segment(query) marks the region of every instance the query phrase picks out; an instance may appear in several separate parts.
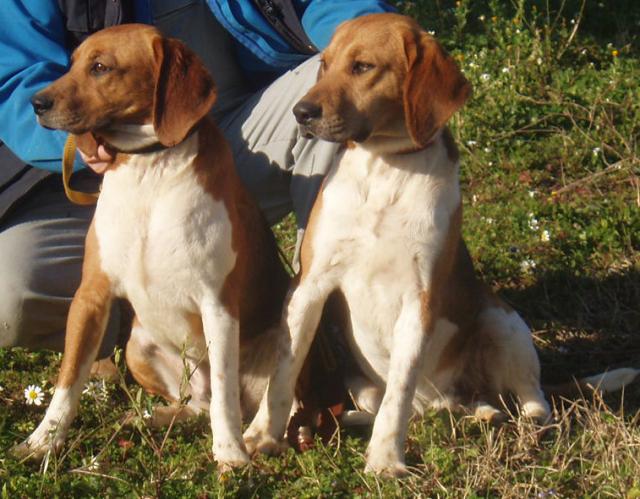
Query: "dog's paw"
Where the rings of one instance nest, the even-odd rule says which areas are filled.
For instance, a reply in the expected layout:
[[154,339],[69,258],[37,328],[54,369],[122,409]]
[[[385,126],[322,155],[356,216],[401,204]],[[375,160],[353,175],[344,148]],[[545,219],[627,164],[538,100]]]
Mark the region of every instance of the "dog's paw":
[[280,440],[276,439],[264,432],[254,432],[249,430],[245,431],[244,439],[245,445],[250,456],[257,453],[261,453],[273,456],[281,454],[289,447],[285,440]]
[[237,446],[228,446],[223,449],[219,446],[213,450],[215,461],[216,459],[217,463],[219,473],[225,473],[230,471],[233,469],[244,467],[250,463],[249,455],[242,449]]
[[366,461],[365,472],[372,473],[386,477],[393,478],[401,478],[407,476],[409,472],[401,457],[391,450],[384,448],[373,448],[370,446],[366,453]]
[[41,462],[49,452],[56,453],[62,448],[64,439],[55,437],[49,432],[40,432],[37,430],[23,442],[11,448],[10,453],[15,459],[22,460],[27,460],[35,462]]
[[521,406],[521,413],[524,417],[533,420],[537,425],[543,426],[549,423],[551,419],[551,412],[546,401],[528,401]]

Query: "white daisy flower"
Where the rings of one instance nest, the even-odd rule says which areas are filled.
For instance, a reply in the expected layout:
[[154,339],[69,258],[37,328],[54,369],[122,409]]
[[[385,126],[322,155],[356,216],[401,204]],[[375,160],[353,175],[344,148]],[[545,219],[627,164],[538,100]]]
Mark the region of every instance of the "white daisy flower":
[[488,81],[490,79],[490,75],[488,73],[484,73],[480,75],[480,79],[483,81]]
[[44,394],[40,386],[36,385],[29,385],[24,391],[25,400],[28,405],[34,405],[38,406],[42,405],[44,398]]
[[520,268],[522,272],[529,272],[535,269],[536,268],[536,264],[534,260],[530,259],[524,259],[520,264]]

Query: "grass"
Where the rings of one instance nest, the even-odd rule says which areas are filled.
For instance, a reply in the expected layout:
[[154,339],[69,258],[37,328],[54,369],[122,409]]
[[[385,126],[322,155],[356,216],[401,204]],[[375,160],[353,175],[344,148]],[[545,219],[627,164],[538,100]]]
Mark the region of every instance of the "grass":
[[[437,0],[396,3],[438,37],[456,58],[474,87],[474,97],[450,124],[461,149],[465,216],[464,233],[481,276],[521,313],[533,329],[543,366],[543,380],[555,381],[623,365],[639,365],[640,354],[640,162],[637,151],[640,134],[640,6],[633,0],[615,2],[462,0],[456,3]],[[17,462],[4,455],[5,450],[27,436],[43,415],[44,407],[26,406],[22,392],[29,383],[51,388],[61,355],[15,349],[0,352],[0,497],[100,496],[183,497],[231,496],[256,497],[380,496],[557,497],[640,497],[640,388],[633,386],[621,395],[568,402],[556,408],[556,422],[544,431],[518,418],[498,430],[449,413],[431,413],[412,423],[406,454],[414,475],[399,482],[362,474],[367,432],[342,431],[329,446],[318,445],[311,452],[259,459],[251,468],[218,477],[210,450],[210,433],[206,417],[159,432],[147,428],[141,416],[133,427],[122,427],[120,420],[134,407],[140,415],[154,402],[133,383],[109,383],[86,394],[64,452],[41,466]],[[294,226],[291,217],[275,227],[283,247],[291,252]]]

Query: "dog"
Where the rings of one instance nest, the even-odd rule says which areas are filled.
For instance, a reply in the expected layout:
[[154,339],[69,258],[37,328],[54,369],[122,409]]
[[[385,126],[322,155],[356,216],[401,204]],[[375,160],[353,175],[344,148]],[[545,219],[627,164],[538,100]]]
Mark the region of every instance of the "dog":
[[[338,291],[347,310],[346,337],[360,372],[346,381],[358,406],[376,416],[366,454],[366,470],[391,476],[405,475],[404,444],[412,408],[419,413],[426,407],[468,410],[483,421],[500,420],[502,399],[516,398],[522,415],[544,423],[551,413],[540,384],[540,367],[530,331],[520,316],[476,278],[469,253],[461,235],[462,207],[458,177],[459,153],[446,123],[471,95],[471,86],[447,52],[412,19],[396,14],[373,14],[342,23],[324,52],[318,82],[293,108],[303,134],[347,145],[327,176],[311,212],[301,251],[301,269],[283,319],[288,335],[284,336],[279,360],[257,414],[244,436],[249,452],[279,452],[293,393],[293,383],[308,350],[326,299]],[[632,369],[588,380],[615,386],[638,375]]]
[[135,312],[135,320],[126,349],[126,360],[133,377],[147,390],[176,403],[153,411],[154,423],[161,425],[209,410],[213,435],[213,453],[221,470],[246,464],[249,460],[241,434],[242,414],[248,419],[255,412],[274,360],[282,306],[290,281],[279,257],[275,239],[258,207],[241,184],[235,170],[230,147],[215,124],[206,116],[216,100],[215,83],[195,54],[180,41],[163,37],[157,29],[143,25],[123,25],[100,31],[86,39],[73,53],[70,71],[33,97],[32,103],[41,125],[78,135],[85,148],[102,146],[118,153],[105,173],[96,209],[87,237],[81,283],[72,301],[67,324],[65,350],[53,398],[40,425],[13,453],[38,459],[62,446],[104,331],[112,301],[117,297],[127,298]]

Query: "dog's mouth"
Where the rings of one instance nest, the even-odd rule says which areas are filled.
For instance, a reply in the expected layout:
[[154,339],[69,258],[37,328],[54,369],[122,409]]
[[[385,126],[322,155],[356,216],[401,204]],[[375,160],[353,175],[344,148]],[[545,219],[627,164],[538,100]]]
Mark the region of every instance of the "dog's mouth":
[[73,113],[48,113],[38,117],[38,123],[45,128],[52,130],[59,130],[68,132],[75,135],[79,135],[96,130],[105,129],[109,127],[109,121],[104,119],[91,123],[86,123],[81,116]]
[[356,129],[352,129],[348,128],[343,120],[339,119],[330,120],[322,119],[299,124],[300,134],[307,139],[316,138],[331,142],[337,142],[341,143],[349,141],[359,142],[363,142],[369,138],[371,132],[368,128],[363,126]]

